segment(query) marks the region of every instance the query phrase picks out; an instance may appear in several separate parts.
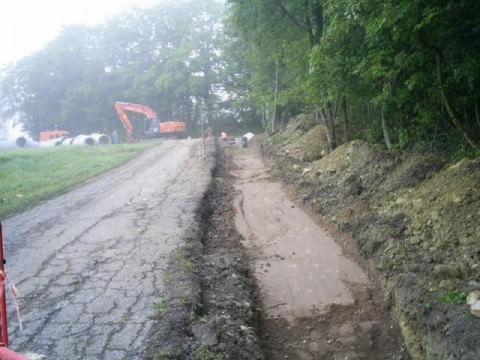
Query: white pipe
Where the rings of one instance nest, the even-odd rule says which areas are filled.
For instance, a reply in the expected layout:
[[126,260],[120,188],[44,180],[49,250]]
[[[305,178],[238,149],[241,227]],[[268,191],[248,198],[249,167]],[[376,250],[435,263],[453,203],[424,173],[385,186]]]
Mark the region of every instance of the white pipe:
[[96,143],[94,139],[91,136],[87,135],[77,135],[73,140],[72,145],[85,145],[94,146]]
[[38,147],[39,145],[37,142],[26,136],[21,136],[15,139],[4,139],[0,140],[0,148],[15,148],[34,147]]
[[0,148],[14,148],[16,147],[15,140],[9,139],[3,139],[1,140],[0,141]]
[[19,147],[38,147],[39,145],[40,144],[27,136],[19,136],[15,141],[16,145]]
[[52,147],[62,145],[63,141],[64,141],[65,137],[59,137],[61,138],[57,138],[44,141],[40,142],[40,147]]
[[76,138],[72,137],[66,137],[62,139],[60,145],[72,145],[73,141]]
[[89,136],[92,137],[94,139],[96,144],[99,145],[110,145],[111,143],[111,139],[108,135],[99,133],[93,133]]

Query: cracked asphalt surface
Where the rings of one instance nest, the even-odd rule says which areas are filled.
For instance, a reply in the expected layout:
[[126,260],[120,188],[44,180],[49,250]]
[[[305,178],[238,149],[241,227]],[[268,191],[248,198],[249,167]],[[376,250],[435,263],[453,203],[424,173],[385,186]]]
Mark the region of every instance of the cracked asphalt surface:
[[144,153],[129,163],[33,209],[4,221],[5,254],[10,278],[20,291],[19,302],[24,328],[21,332],[13,310],[13,303],[9,302],[10,348],[20,352],[32,352],[46,355],[48,359],[100,359],[104,360],[137,359],[141,355],[146,337],[153,321],[147,317],[153,312],[153,305],[160,301],[166,285],[162,277],[170,252],[182,244],[182,235],[194,218],[194,211],[209,183],[211,164],[198,159],[199,140],[166,141]]

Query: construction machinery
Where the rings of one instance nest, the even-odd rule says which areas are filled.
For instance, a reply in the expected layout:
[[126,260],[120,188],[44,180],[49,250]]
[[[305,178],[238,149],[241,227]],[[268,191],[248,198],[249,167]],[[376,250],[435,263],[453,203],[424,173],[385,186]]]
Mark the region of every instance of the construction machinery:
[[115,109],[124,128],[126,133],[127,141],[130,143],[134,142],[135,137],[134,134],[134,128],[126,112],[132,112],[142,114],[145,116],[144,120],[144,126],[142,136],[146,138],[153,137],[167,137],[184,138],[186,135],[186,123],[182,121],[175,121],[161,122],[158,118],[156,112],[148,106],[139,104],[120,102],[115,102]]
[[46,131],[41,131],[39,134],[39,142],[42,142],[60,138],[68,136],[70,134],[69,131],[63,130],[50,130]]

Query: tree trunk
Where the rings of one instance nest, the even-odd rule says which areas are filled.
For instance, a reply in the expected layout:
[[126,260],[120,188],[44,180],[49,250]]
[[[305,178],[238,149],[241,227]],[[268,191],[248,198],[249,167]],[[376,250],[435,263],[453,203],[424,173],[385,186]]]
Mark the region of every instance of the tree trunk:
[[390,138],[388,128],[384,114],[384,110],[382,105],[380,108],[381,118],[381,120],[384,138],[384,140],[388,150],[391,150],[391,146],[392,147]]
[[330,150],[330,145],[331,141],[330,137],[330,133],[327,126],[328,120],[326,119],[326,115],[323,109],[317,109],[317,113],[320,117],[322,121],[326,132],[327,140],[327,145]]
[[445,107],[450,119],[457,131],[461,132],[460,133],[473,149],[478,149],[477,144],[472,140],[467,132],[461,123],[458,119],[449,101],[444,87],[443,80],[441,72],[441,55],[439,51],[435,51],[436,65],[437,79],[439,87],[441,97]]
[[343,97],[342,95],[341,109],[343,120],[343,127],[345,143],[349,141],[349,135],[348,130],[349,132],[348,125],[347,106],[347,99],[345,95]]
[[334,128],[334,118],[332,108],[332,102],[326,102],[320,112],[320,114],[324,123],[326,131],[329,151],[335,150],[337,144],[335,131]]
[[268,113],[267,115],[268,110],[267,109],[268,105],[266,103],[264,107],[262,107],[261,116],[261,123],[263,128],[265,132],[265,134],[268,134],[267,122],[268,116],[267,118]]
[[478,104],[478,100],[476,97],[475,102],[475,113],[476,121],[479,128],[480,126],[480,118]]
[[274,100],[272,118],[272,133],[274,133],[275,129],[276,112],[278,95],[278,56],[276,56],[275,59],[275,75],[274,94]]

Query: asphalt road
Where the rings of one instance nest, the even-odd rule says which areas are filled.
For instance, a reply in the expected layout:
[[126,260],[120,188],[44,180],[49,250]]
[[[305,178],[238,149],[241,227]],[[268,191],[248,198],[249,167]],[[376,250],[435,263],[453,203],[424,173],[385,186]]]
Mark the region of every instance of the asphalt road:
[[9,302],[9,314],[10,348],[20,352],[32,352],[46,355],[48,359],[97,359],[108,360],[137,359],[142,351],[144,341],[152,323],[147,317],[153,313],[154,304],[160,301],[166,285],[162,277],[170,252],[182,244],[183,232],[193,220],[195,208],[207,187],[210,176],[210,163],[199,159],[199,142],[195,140],[165,141],[127,164],[63,195],[28,211],[4,221],[5,253],[10,278],[21,292],[18,299],[24,328],[21,332],[13,310],[13,302]]

